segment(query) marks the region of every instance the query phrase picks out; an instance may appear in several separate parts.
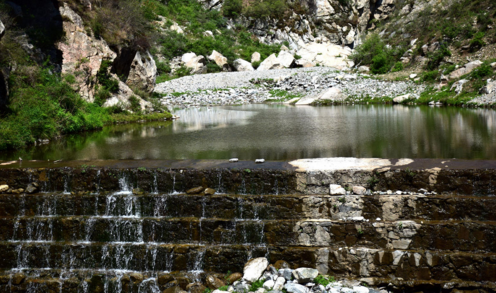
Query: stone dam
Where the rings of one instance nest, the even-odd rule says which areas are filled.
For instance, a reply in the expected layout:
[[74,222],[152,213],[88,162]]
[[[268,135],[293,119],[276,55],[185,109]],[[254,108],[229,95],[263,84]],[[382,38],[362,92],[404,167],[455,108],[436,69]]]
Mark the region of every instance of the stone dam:
[[[148,161],[144,160],[47,162],[43,161],[7,162],[0,165],[0,185],[8,185],[10,190],[0,193],[0,292],[163,292],[173,282],[185,289],[188,284],[204,280],[206,273],[242,272],[246,261],[255,257],[267,257],[271,263],[284,259],[292,267],[311,267],[339,279],[354,279],[370,286],[381,286],[395,292],[496,292],[496,161],[433,160],[429,159],[409,160],[334,158],[265,163],[212,161]],[[185,194],[186,190],[199,186],[216,189],[215,195]],[[330,195],[330,184],[338,184],[349,191],[344,195]],[[368,191],[359,196],[350,192],[353,186],[364,186]]]

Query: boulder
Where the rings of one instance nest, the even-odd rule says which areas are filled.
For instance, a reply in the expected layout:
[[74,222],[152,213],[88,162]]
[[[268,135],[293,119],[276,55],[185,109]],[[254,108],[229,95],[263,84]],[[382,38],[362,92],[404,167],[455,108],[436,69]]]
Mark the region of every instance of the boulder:
[[370,72],[370,68],[367,66],[361,66],[359,67],[358,68],[358,72],[366,73]]
[[176,23],[173,23],[173,25],[171,25],[169,29],[178,33],[179,34],[184,34],[184,32],[182,28]]
[[412,74],[410,75],[409,76],[410,79],[415,79],[417,76],[417,74]]
[[261,58],[261,57],[260,53],[256,52],[254,52],[251,57],[251,63],[258,62],[260,62]]
[[0,21],[0,39],[2,38],[5,33],[5,27],[1,20]]
[[292,293],[309,293],[310,291],[308,288],[302,285],[294,283],[286,283],[284,286],[287,292]]
[[212,37],[213,39],[214,35],[213,32],[208,30],[206,31],[202,34],[206,37]]
[[267,267],[269,263],[268,260],[264,257],[258,257],[260,258],[255,258],[250,260],[245,264],[244,269],[243,279],[249,282],[254,282],[258,280],[260,278]]
[[190,61],[191,59],[196,57],[197,55],[195,53],[191,52],[187,53],[186,53],[181,56],[181,61],[184,63],[186,63]]
[[453,84],[450,90],[455,90],[456,94],[460,94],[462,92],[463,88],[463,84],[464,84],[470,81],[469,80],[463,79],[453,83]]
[[364,195],[366,192],[366,188],[361,186],[353,186],[353,193],[357,195]]
[[8,190],[9,188],[9,186],[7,185],[0,185],[0,192],[4,192]]
[[346,194],[346,190],[340,185],[334,184],[330,184],[330,194],[333,195],[344,195]]
[[243,276],[241,273],[237,272],[236,273],[230,274],[227,278],[228,282],[231,284],[232,284],[236,281],[240,280]]
[[204,191],[206,189],[204,188],[200,186],[201,187],[198,187],[192,188],[186,191],[187,194],[198,194]]
[[233,65],[236,71],[254,71],[254,70],[253,66],[249,62],[242,59],[236,59],[233,63]]
[[303,59],[297,59],[295,63],[297,67],[302,67],[306,68],[310,67],[314,67],[316,64],[312,62],[302,58]]
[[278,277],[275,282],[274,286],[273,286],[272,290],[281,291],[284,287],[284,283],[285,285],[286,279],[283,277]]
[[[186,58],[183,54],[182,60],[185,66],[190,69],[190,73],[193,74],[202,74],[207,72],[206,61],[204,56],[196,56],[196,54],[192,53],[186,53],[189,54]],[[192,55],[190,54],[194,54],[194,56]]]
[[263,288],[265,288],[267,290],[272,290],[275,284],[275,281],[271,279],[268,280],[263,283]]
[[393,103],[394,103],[398,104],[403,102],[409,99],[410,98],[410,94],[406,94],[406,95],[399,96],[393,99]]
[[217,289],[221,287],[226,285],[225,282],[216,277],[212,275],[208,275],[206,278],[206,284],[208,288],[213,289]]
[[25,274],[21,273],[17,273],[12,276],[12,284],[17,285],[21,284],[26,278]]
[[319,273],[317,269],[309,268],[299,268],[295,270],[294,269],[293,274],[294,278],[300,283],[304,283],[313,282],[316,277],[317,277]]
[[215,190],[211,188],[206,188],[204,192],[206,196],[207,195],[211,195],[215,194],[216,190]]
[[480,91],[481,94],[490,94],[494,92],[496,88],[496,81],[487,80],[487,85],[483,87]]
[[490,65],[494,71],[495,69],[496,71],[496,62],[492,63]]
[[142,52],[138,51],[135,56],[131,64],[130,70],[126,84],[146,92],[149,93],[153,92],[155,86],[157,73],[157,67],[155,62],[150,52],[146,51]]
[[208,57],[209,60],[213,61],[224,71],[229,71],[228,59],[218,52],[214,50],[213,50],[212,54],[209,56]]
[[280,61],[276,56],[275,54],[272,54],[264,60],[259,66],[257,69],[257,71],[262,71],[274,69],[282,69],[283,67],[280,63]]
[[332,67],[339,69],[343,69],[353,67],[353,62],[347,58],[352,52],[350,48],[346,47],[342,47],[338,45],[332,44],[310,43],[306,44],[303,44],[296,54],[300,56],[305,60],[310,63],[319,64],[323,66]]
[[287,51],[281,51],[278,56],[279,63],[282,67],[286,68],[290,68],[294,66],[295,62],[295,59],[292,54]]
[[38,184],[36,183],[29,183],[25,191],[27,192],[25,193],[31,194],[36,193],[38,190]]
[[462,67],[450,73],[449,78],[452,79],[457,79],[464,75],[465,75],[471,72],[483,64],[483,62],[476,60],[477,61],[473,61],[466,64]]
[[206,288],[202,283],[191,283],[186,286],[186,290],[191,293],[204,293]]

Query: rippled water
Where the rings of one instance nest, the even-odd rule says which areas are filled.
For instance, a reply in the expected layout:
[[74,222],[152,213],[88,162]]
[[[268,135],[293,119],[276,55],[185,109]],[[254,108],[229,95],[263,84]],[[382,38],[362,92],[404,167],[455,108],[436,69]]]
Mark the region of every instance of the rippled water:
[[13,152],[0,152],[0,159],[5,160],[15,159],[21,155],[24,159],[176,159],[226,159],[237,157],[241,160],[264,158],[268,160],[288,160],[302,158],[335,157],[431,158],[496,159],[496,111],[488,109],[473,109],[440,107],[412,107],[384,105],[369,105],[314,107],[298,107],[276,104],[272,105],[251,105],[178,110],[174,113],[182,118],[175,121],[109,126],[101,131],[69,136],[44,146]]

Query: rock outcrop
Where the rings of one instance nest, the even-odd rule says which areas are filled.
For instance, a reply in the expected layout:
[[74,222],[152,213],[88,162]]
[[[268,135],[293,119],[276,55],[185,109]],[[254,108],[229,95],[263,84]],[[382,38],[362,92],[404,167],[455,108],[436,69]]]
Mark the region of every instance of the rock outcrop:
[[[97,80],[96,76],[104,60],[112,62],[116,59],[117,55],[107,44],[104,40],[95,38],[92,34],[88,33],[80,16],[69,7],[66,2],[59,9],[61,15],[63,20],[63,29],[65,33],[64,41],[58,43],[57,46],[62,53],[62,74],[69,74],[75,76],[75,81],[74,86],[83,99],[92,103],[95,99]],[[129,72],[128,83],[142,90],[149,92],[153,91],[155,83],[156,69],[155,63],[148,52],[144,53],[137,53],[133,61]],[[103,107],[119,105],[129,106],[129,98],[134,95],[138,100],[143,111],[151,107],[151,104],[143,100],[132,91],[127,84],[119,80],[117,76],[113,75],[112,78],[119,81],[119,89],[111,98],[104,103]]]
[[1,20],[0,21],[0,41],[1,39],[5,33],[5,27]]
[[149,93],[153,92],[155,85],[157,73],[157,69],[156,64],[152,56],[148,51],[143,52],[137,51],[135,57],[132,62],[127,80],[126,79],[126,84],[130,86],[134,87]]
[[65,41],[58,43],[58,48],[62,53],[62,74],[73,74],[76,78],[77,89],[82,98],[90,102],[94,102],[96,79],[96,75],[104,59],[112,61],[117,57],[116,53],[112,51],[104,40],[99,40],[90,35],[86,32],[82,18],[77,14],[65,3],[59,8],[61,16],[64,20],[63,27],[65,34]]

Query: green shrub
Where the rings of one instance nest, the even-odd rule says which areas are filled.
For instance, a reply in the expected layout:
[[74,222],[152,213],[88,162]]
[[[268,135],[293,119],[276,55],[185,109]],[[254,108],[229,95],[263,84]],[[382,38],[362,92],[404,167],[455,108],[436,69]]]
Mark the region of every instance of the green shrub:
[[254,0],[249,3],[251,4],[244,8],[243,14],[250,17],[258,18],[271,17],[280,18],[284,14],[288,7],[285,0]]
[[480,26],[482,31],[487,31],[492,24],[492,20],[488,12],[482,12],[477,15],[477,22]]
[[474,52],[486,45],[486,44],[483,39],[485,35],[485,33],[483,32],[479,32],[475,34],[473,38],[470,42],[470,51],[473,52]]
[[226,286],[222,286],[218,288],[218,290],[223,291],[228,291],[229,286],[225,285]]
[[141,112],[141,107],[138,98],[135,96],[130,96],[128,100],[130,104],[130,109],[134,112],[136,113]]
[[477,68],[471,73],[471,77],[475,79],[481,79],[489,77],[493,75],[493,71],[491,66],[490,66],[489,62],[484,62],[481,66]]
[[156,63],[157,67],[157,71],[158,75],[167,74],[171,72],[171,68],[169,64],[170,63],[164,62],[158,62]]
[[348,6],[350,4],[351,0],[338,0],[339,3],[344,6]]
[[263,280],[259,280],[254,282],[253,282],[250,287],[249,291],[252,292],[254,292],[260,288],[264,287],[263,286],[264,281]]
[[119,88],[119,82],[111,77],[109,72],[112,64],[112,62],[108,60],[103,60],[100,67],[99,71],[97,73],[97,79],[102,86],[107,90],[110,92],[117,92]]
[[436,70],[432,70],[434,71],[428,71],[423,74],[422,79],[423,81],[428,82],[434,82],[438,78],[439,72]]
[[217,63],[211,62],[207,64],[207,72],[210,73],[215,73],[223,71],[221,70],[223,69],[216,64]]
[[449,57],[452,55],[446,44],[442,43],[441,42],[440,47],[440,48],[432,53],[428,54],[429,61],[427,64],[427,69],[432,70],[439,67],[440,63],[444,60],[444,57]]
[[392,72],[396,72],[400,71],[404,69],[403,63],[401,62],[396,62],[392,70]]
[[325,286],[326,286],[332,282],[326,277],[322,275],[319,275],[314,279],[314,283],[319,284]]
[[381,53],[377,55],[372,59],[372,64],[370,68],[371,68],[372,73],[377,74],[384,74],[389,71],[390,65],[389,67],[390,61],[385,53]]
[[263,61],[255,61],[257,62],[252,62],[252,67],[255,69],[257,69],[260,65],[262,62]]
[[242,0],[225,0],[222,9],[223,15],[227,17],[236,17],[240,15],[242,11],[243,7],[243,5]]

